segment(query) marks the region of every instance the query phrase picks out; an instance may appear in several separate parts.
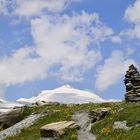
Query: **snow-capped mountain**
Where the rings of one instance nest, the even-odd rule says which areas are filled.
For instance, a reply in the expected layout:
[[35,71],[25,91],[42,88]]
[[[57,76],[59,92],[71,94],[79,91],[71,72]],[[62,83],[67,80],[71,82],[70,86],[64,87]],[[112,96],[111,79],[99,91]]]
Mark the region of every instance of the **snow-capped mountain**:
[[56,102],[69,104],[70,103],[88,103],[90,102],[95,103],[99,103],[107,101],[105,100],[93,93],[86,91],[73,88],[72,87],[68,85],[63,85],[65,86],[62,86],[58,88],[51,90],[45,90],[39,93],[38,96],[27,99],[25,98],[21,98],[16,101],[18,102],[28,104],[30,104],[38,102]]
[[0,113],[7,112],[16,107],[21,107],[25,105],[23,104],[21,104],[17,102],[11,102],[1,99],[0,100]]

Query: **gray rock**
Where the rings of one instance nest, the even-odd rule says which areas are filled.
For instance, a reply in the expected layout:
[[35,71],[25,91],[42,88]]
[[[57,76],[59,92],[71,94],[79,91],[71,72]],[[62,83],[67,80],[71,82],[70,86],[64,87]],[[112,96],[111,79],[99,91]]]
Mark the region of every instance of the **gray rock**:
[[93,123],[105,117],[108,112],[109,112],[110,108],[100,108],[90,111],[90,114],[89,115],[91,119],[92,124]]
[[127,82],[129,83],[126,83],[126,86],[127,90],[131,90],[133,88],[133,84],[131,82]]
[[135,90],[140,89],[140,86],[135,86],[134,88]]
[[62,122],[57,122],[48,124],[40,128],[40,133],[42,138],[50,138],[55,139],[57,140],[59,136],[62,136],[65,132],[65,131],[69,129],[73,129],[78,128],[78,125],[73,121],[60,121]]
[[48,104],[46,103],[48,102],[42,101],[38,101],[37,100],[36,105],[41,106]]
[[76,112],[74,113],[72,118],[80,127],[80,129],[78,131],[78,140],[95,140],[96,139],[95,135],[94,135],[90,132],[92,124],[91,125],[91,120],[89,116],[89,112],[83,111],[79,112],[81,111]]
[[138,93],[138,97],[137,95],[133,96],[135,95],[131,96],[127,96],[126,99],[128,102],[139,102],[140,101],[140,97]]
[[11,109],[10,111],[3,113],[0,114],[0,126],[5,129],[6,128],[7,128],[15,124],[20,121],[20,114],[21,108],[17,108],[15,109]]
[[29,116],[25,119],[8,128],[0,132],[0,140],[2,140],[6,138],[7,137],[13,136],[16,135],[21,132],[22,129],[25,129],[30,126],[34,124],[39,118],[44,116],[48,114],[46,113],[48,112],[44,111],[39,113],[33,114]]
[[126,72],[125,78],[124,81],[126,88],[125,100],[129,102],[139,102],[140,100],[140,75],[137,69],[134,65],[130,65],[132,66],[129,66],[129,68]]
[[133,127],[128,127],[126,124],[128,123],[125,121],[118,121],[114,122],[114,124],[113,128],[116,129],[120,129],[129,130]]

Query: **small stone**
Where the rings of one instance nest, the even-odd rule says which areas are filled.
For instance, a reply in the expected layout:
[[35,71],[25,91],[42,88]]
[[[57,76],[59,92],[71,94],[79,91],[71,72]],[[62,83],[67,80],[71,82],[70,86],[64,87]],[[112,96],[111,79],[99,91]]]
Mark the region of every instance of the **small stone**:
[[116,129],[122,129],[129,130],[133,127],[128,127],[126,124],[128,123],[125,121],[116,121],[115,123],[114,121],[114,125],[113,128]]

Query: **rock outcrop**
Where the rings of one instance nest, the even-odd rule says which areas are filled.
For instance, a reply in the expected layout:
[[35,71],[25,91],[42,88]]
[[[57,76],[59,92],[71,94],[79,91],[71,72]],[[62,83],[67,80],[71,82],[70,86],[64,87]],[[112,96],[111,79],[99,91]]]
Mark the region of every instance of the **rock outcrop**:
[[105,117],[110,110],[110,108],[100,108],[90,111],[89,115],[91,119],[92,124],[93,123],[100,120],[101,119]]
[[[23,120],[8,128],[2,131],[0,131],[0,140],[2,140],[8,137],[14,136],[20,133],[22,130],[27,128],[32,125],[40,118],[47,115],[48,114],[47,112],[49,111],[44,110],[33,114],[32,114]],[[12,119],[13,121],[15,120],[13,119]]]
[[20,121],[20,114],[21,108],[15,108],[17,109],[13,109],[10,111],[3,113],[0,114],[0,127],[5,129],[6,128],[7,128],[15,124]]
[[126,72],[124,81],[126,88],[125,100],[129,102],[136,102],[140,101],[140,75],[137,69],[134,65],[130,65],[128,70]]
[[60,121],[62,122],[57,122],[49,124],[46,125],[40,128],[40,133],[42,138],[52,138],[57,140],[58,138],[64,134],[66,130],[78,128],[79,126],[73,121]]

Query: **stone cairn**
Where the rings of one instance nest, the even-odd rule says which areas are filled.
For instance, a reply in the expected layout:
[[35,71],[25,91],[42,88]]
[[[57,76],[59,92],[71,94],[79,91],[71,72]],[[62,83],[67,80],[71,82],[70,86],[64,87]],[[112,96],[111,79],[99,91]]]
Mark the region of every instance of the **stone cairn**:
[[140,74],[135,66],[133,65],[134,64],[130,65],[128,70],[126,72],[124,81],[126,88],[125,100],[129,102],[139,102],[140,100]]

